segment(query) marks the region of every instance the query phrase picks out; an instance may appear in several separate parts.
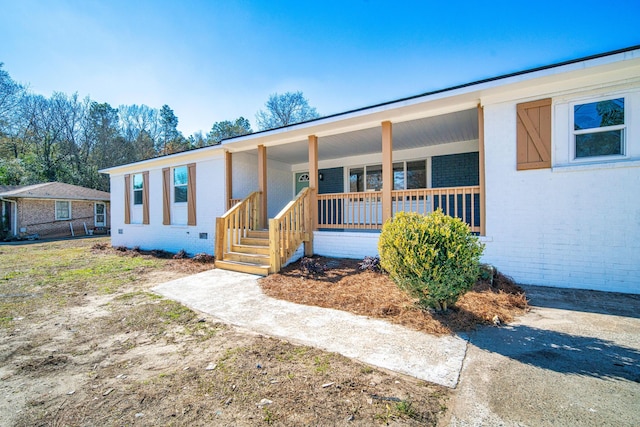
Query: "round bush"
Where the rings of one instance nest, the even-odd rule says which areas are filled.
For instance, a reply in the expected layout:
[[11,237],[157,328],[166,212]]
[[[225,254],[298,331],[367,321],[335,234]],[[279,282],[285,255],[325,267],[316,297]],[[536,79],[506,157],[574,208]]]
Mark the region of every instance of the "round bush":
[[438,310],[445,310],[473,286],[479,275],[479,260],[484,247],[470,231],[468,225],[459,219],[447,216],[439,209],[425,216],[414,213],[400,212],[384,224],[380,237],[378,247],[382,266],[400,288],[419,300],[419,304],[425,307],[432,307]]

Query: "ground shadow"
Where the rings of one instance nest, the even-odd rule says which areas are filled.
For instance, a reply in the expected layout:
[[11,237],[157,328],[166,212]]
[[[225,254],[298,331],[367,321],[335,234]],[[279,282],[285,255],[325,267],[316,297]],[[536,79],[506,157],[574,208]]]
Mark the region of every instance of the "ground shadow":
[[575,311],[613,315],[636,318],[640,318],[640,295],[577,289],[557,288],[527,285],[522,287],[526,292],[527,297],[531,306],[551,308]]
[[303,258],[292,263],[281,269],[279,274],[285,277],[289,277],[293,278],[302,277],[320,282],[331,283],[337,283],[345,277],[360,273],[360,270],[353,264],[358,262],[358,260],[350,259],[340,259],[318,256],[314,256],[310,257],[317,265],[319,269],[305,271],[301,266]]
[[575,335],[554,331],[545,330],[523,325],[516,325],[497,328],[484,328],[471,334],[470,340],[471,344],[488,351],[500,354],[525,364],[562,373],[579,375],[607,379],[622,379],[640,383],[640,350],[619,345],[614,342],[605,339]]

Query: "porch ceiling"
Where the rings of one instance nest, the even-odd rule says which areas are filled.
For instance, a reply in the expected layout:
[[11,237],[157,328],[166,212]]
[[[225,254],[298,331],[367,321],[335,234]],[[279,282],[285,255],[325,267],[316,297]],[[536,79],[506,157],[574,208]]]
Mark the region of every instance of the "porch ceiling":
[[[430,117],[393,124],[393,150],[402,150],[461,141],[474,140],[478,138],[478,118],[476,108],[437,116]],[[381,126],[362,130],[320,137],[318,141],[318,156],[320,160],[334,159],[365,154],[377,153],[381,151]],[[267,147],[267,158],[290,164],[306,163],[308,159],[308,140],[302,140],[292,143]]]

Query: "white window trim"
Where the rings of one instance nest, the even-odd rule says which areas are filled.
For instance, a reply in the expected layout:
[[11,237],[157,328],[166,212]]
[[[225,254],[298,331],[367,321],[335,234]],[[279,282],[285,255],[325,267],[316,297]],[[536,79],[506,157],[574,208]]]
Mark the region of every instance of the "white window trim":
[[[55,215],[55,220],[60,221],[67,221],[72,219],[72,209],[71,204],[73,203],[69,200],[56,200],[54,205]],[[64,218],[60,218],[58,215],[58,203],[61,203],[59,202],[64,202],[68,203],[68,217]]]
[[[107,216],[106,214],[107,210],[106,203],[104,202],[94,202],[94,225],[97,226],[101,226],[106,227],[107,225]],[[102,215],[103,216],[103,220],[102,225],[98,225],[97,218],[98,215]],[[102,214],[98,214],[97,210],[98,209],[98,205],[103,205],[104,209],[103,213]]]
[[[570,164],[602,163],[625,160],[629,160],[628,137],[627,132],[629,124],[629,114],[628,110],[630,105],[627,94],[610,95],[584,98],[579,100],[575,100],[569,103],[569,160]],[[575,106],[620,98],[624,99],[624,124],[612,126],[575,130],[575,121],[574,114]],[[576,158],[576,135],[604,132],[612,130],[622,130],[622,154],[617,155],[595,156]]]

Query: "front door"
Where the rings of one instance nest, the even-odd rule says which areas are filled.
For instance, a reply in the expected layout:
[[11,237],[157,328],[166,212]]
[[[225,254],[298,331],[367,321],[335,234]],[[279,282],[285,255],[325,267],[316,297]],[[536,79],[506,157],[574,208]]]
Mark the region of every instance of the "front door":
[[95,214],[94,223],[95,227],[105,227],[106,225],[106,205],[103,203],[95,203]]
[[303,189],[309,187],[309,173],[307,172],[304,172],[300,173],[296,173],[295,176],[295,193],[296,195],[300,193]]

